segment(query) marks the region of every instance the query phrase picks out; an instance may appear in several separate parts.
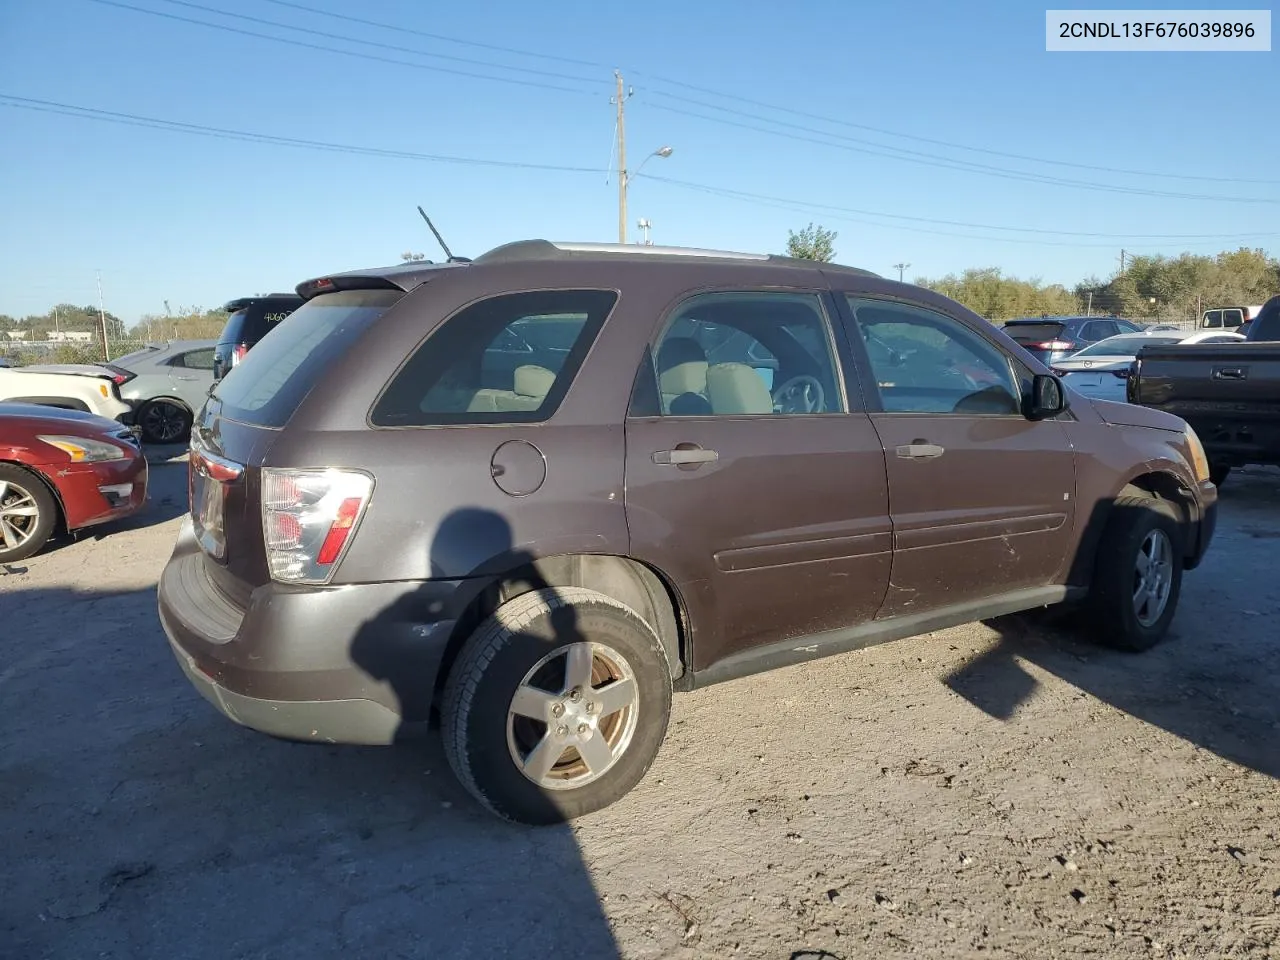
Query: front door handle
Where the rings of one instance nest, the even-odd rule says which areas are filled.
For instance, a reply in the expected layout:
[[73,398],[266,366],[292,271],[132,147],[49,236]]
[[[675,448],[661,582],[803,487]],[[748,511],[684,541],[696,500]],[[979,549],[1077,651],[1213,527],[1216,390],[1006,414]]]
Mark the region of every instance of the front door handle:
[[686,465],[699,464],[717,461],[719,456],[718,451],[695,447],[657,451],[652,454],[652,459],[655,464],[668,465]]
[[1244,368],[1238,367],[1236,368],[1218,368],[1213,371],[1213,378],[1219,380],[1242,380],[1246,379],[1246,372]]
[[942,456],[945,451],[944,447],[922,440],[917,440],[910,444],[898,446],[896,450],[897,457],[904,459],[932,459]]

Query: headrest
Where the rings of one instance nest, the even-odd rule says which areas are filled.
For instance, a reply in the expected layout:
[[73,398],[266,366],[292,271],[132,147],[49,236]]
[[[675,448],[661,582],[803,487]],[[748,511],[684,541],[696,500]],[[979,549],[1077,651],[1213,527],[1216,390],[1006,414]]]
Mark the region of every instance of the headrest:
[[664,372],[683,363],[700,362],[705,363],[707,358],[704,351],[697,341],[689,337],[670,337],[665,339],[659,349],[657,359],[658,371]]
[[538,398],[545,398],[554,384],[556,378],[554,373],[546,368],[534,365],[521,365],[514,371],[514,392],[520,396]]
[[707,374],[707,396],[716,415],[736,414],[763,415],[773,413],[773,401],[771,393],[758,373],[748,365],[740,363],[720,363],[709,367]]

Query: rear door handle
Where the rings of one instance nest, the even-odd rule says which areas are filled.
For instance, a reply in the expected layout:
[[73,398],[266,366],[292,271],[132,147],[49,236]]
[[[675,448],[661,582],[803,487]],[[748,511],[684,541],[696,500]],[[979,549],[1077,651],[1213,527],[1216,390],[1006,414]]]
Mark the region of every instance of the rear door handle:
[[717,451],[696,447],[657,451],[652,454],[652,459],[655,464],[668,465],[683,465],[707,463],[717,461],[719,456]]
[[932,459],[942,456],[946,449],[941,446],[920,440],[916,440],[912,444],[897,446],[896,451],[897,457],[904,459]]
[[1213,379],[1222,380],[1243,380],[1247,378],[1247,374],[1245,368],[1218,368],[1213,371]]

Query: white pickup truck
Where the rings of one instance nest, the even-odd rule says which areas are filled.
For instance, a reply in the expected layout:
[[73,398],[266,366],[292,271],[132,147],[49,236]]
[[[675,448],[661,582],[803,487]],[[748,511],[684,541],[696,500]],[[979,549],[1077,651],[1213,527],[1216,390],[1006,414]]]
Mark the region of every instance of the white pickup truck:
[[132,418],[132,408],[119,395],[118,385],[111,370],[103,367],[99,375],[87,375],[83,373],[55,372],[20,367],[12,368],[0,368],[0,401],[13,402],[26,402],[92,413],[126,423]]

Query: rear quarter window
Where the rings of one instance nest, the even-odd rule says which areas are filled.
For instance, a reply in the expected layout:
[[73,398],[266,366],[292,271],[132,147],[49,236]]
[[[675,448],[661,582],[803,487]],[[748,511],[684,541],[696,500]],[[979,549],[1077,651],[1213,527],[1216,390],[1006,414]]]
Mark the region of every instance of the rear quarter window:
[[527,423],[544,421],[554,414],[618,297],[615,290],[552,290],[504,294],[473,303],[446,320],[421,343],[390,382],[371,412],[370,421],[374,426],[390,427],[496,423]]
[[337,292],[316,297],[295,311],[258,344],[219,383],[212,396],[221,403],[221,414],[230,419],[266,427],[281,428],[335,359],[353,345],[375,319],[404,295],[400,290],[361,290]]

